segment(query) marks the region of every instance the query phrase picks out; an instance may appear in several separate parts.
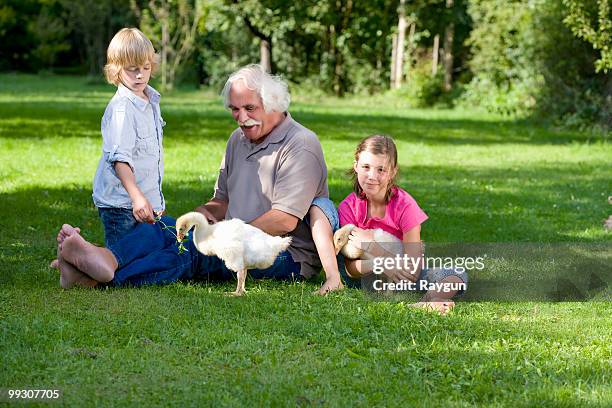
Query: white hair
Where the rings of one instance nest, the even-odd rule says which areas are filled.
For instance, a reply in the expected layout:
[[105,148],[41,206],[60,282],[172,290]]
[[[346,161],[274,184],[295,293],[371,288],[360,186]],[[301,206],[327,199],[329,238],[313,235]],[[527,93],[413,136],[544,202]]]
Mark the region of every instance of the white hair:
[[226,82],[221,94],[224,99],[224,104],[227,109],[230,106],[229,95],[233,83],[241,79],[249,89],[256,91],[262,100],[264,109],[268,113],[273,111],[282,113],[288,110],[290,102],[290,96],[287,83],[279,76],[272,75],[268,73],[258,64],[250,64],[231,74]]

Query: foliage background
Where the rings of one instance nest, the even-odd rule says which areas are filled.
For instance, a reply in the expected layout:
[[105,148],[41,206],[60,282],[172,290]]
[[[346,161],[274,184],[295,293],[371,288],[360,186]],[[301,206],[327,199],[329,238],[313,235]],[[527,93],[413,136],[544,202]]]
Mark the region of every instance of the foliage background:
[[[159,46],[160,26],[147,10],[151,4],[165,4],[169,11],[170,27],[179,17],[178,10],[199,11],[200,19],[193,49],[178,71],[177,85],[219,88],[227,75],[241,65],[259,61],[259,46],[262,36],[271,40],[272,70],[281,74],[294,83],[294,87],[324,94],[385,94],[389,89],[392,37],[397,31],[399,0],[376,0],[364,2],[351,0],[310,0],[298,3],[275,0],[168,0],[163,2],[104,0],[1,0],[0,5],[0,71],[87,73],[97,80],[101,78],[106,46],[114,33],[123,26],[139,26],[152,37],[152,41]],[[405,3],[407,22],[416,24],[414,34],[406,42],[405,80],[401,89],[395,91],[413,106],[475,106],[505,114],[548,119],[557,124],[591,130],[607,135],[612,125],[612,80],[610,71],[610,8],[607,0],[455,0],[449,9],[446,0],[418,0]],[[433,38],[451,24],[454,28],[453,88],[447,93],[441,87],[442,76],[430,74]]]

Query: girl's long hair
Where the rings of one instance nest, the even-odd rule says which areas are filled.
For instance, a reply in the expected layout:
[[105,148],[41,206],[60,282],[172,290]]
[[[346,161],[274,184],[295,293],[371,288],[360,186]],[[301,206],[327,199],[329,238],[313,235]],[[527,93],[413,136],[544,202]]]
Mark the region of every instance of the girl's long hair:
[[[385,198],[385,202],[388,203],[392,194],[392,190],[396,185],[395,180],[399,172],[399,169],[397,163],[397,149],[393,140],[390,136],[378,134],[374,134],[363,139],[356,148],[354,158],[357,164],[360,155],[363,151],[367,151],[373,154],[382,155],[386,156],[390,167],[389,171],[395,171],[395,173],[388,183]],[[366,197],[359,183],[357,175],[354,168],[349,169],[346,174],[351,176],[353,181],[353,190],[358,197],[362,198]]]

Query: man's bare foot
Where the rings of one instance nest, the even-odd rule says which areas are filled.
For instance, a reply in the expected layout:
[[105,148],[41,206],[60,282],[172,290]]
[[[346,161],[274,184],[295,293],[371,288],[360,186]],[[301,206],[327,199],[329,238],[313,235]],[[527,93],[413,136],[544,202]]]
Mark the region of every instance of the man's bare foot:
[[[75,233],[80,233],[80,228],[76,227],[72,227],[71,225],[67,224],[63,224],[58,233],[56,240],[58,244],[60,249],[63,242],[67,237]],[[60,267],[58,259],[53,259],[49,265],[50,268],[55,269],[59,269]]]
[[111,251],[106,248],[98,247],[88,242],[77,233],[65,238],[60,250],[62,258],[69,263],[73,265],[79,270],[99,282],[110,282],[114,277],[114,273],[118,266],[117,262]]
[[69,289],[75,286],[90,287],[94,287],[99,283],[94,280],[74,267],[74,266],[64,260],[61,255],[59,246],[58,244],[57,259],[53,262],[56,262],[60,271],[60,286],[64,289]]
[[447,300],[445,301],[423,301],[409,305],[411,307],[422,308],[429,311],[434,311],[440,313],[441,315],[445,315],[452,310],[455,304],[452,300]]
[[61,245],[66,238],[74,234],[75,233],[80,233],[80,228],[76,227],[72,227],[71,225],[67,224],[63,224],[57,235],[57,243]]

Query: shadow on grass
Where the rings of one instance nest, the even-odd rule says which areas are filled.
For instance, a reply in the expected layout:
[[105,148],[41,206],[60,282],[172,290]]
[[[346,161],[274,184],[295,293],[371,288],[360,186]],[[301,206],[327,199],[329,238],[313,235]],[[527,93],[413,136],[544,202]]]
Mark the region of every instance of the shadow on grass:
[[[28,102],[24,103],[0,103],[0,111],[2,115],[0,122],[0,138],[24,140],[29,139],[43,139],[47,137],[80,137],[100,139],[100,123],[104,110],[104,105],[50,102]],[[231,133],[235,128],[235,123],[227,112],[219,111],[209,111],[203,114],[181,108],[175,111],[170,110],[167,114],[165,110],[161,113],[167,123],[164,129],[165,137],[181,142],[201,143],[203,139],[207,140],[226,141]]]
[[[569,307],[555,305],[545,314],[525,306],[499,305],[459,305],[455,315],[443,318],[417,311],[407,311],[401,304],[367,302],[359,292],[351,291],[321,299],[308,295],[315,285],[248,281],[252,293],[244,299],[226,299],[220,294],[234,285],[215,286],[212,295],[205,284],[99,291],[59,291],[56,272],[47,269],[48,261],[54,257],[56,232],[64,221],[80,226],[86,239],[102,243],[102,228],[91,202],[90,185],[59,188],[31,188],[0,195],[0,226],[3,352],[5,367],[2,384],[65,384],[67,405],[92,405],[121,398],[124,406],[139,401],[149,405],[160,404],[151,389],[172,396],[176,405],[194,405],[194,400],[272,405],[311,404],[347,406],[359,401],[363,405],[420,405],[445,401],[453,405],[496,402],[501,405],[534,406],[584,406],[606,398],[608,365],[606,352],[609,336],[605,319],[610,309],[590,303],[560,319],[558,314]],[[572,239],[569,233],[597,224],[608,209],[599,192],[610,192],[609,179],[600,168],[554,165],[520,169],[458,168],[439,166],[417,166],[405,169],[419,177],[403,177],[399,183],[413,195],[430,216],[423,238],[440,242],[553,241]],[[531,130],[527,124],[462,120],[427,120],[393,116],[324,114],[301,112],[297,104],[295,117],[318,132],[323,140],[355,142],[369,133],[386,132],[401,140],[440,144],[551,144],[585,140],[577,135]],[[99,137],[99,121],[106,101],[91,102],[0,104],[2,138],[41,138],[57,134],[74,137]],[[166,116],[170,138],[196,144],[204,133],[225,141],[234,124],[225,112],[200,112],[195,102],[186,110],[171,97]],[[172,216],[191,210],[210,194],[214,182],[194,180],[165,184],[164,193],[173,204]],[[342,168],[330,168],[330,190],[336,204],[351,191]],[[197,387],[184,378],[198,378]],[[90,376],[93,363],[99,375]]]
[[[424,143],[434,145],[493,145],[497,144],[556,145],[578,142],[592,141],[587,134],[546,130],[523,121],[491,121],[471,119],[448,119],[438,118],[426,119],[410,116],[410,111],[397,115],[370,115],[367,111],[348,114],[328,113],[316,113],[301,111],[299,103],[293,108],[294,118],[317,133],[322,141],[349,141],[355,145],[365,136],[375,133],[389,134],[399,141]],[[0,102],[4,125],[0,123],[3,138],[39,138],[57,134],[71,136],[99,137],[100,121],[106,101],[101,100],[97,103],[77,101],[44,101]],[[171,101],[166,105],[162,103],[162,114],[167,123],[166,132],[172,138],[181,141],[194,141],[204,136],[219,139],[226,139],[235,127],[230,115],[215,101],[207,100],[182,104],[178,101]]]
[[[609,241],[612,237],[604,236],[601,223],[610,210],[605,198],[611,186],[608,172],[599,166],[583,165],[578,172],[575,165],[533,165],[528,168],[459,168],[451,166],[413,166],[405,170],[409,177],[399,177],[398,184],[412,195],[430,217],[423,225],[422,236],[426,241],[439,242],[549,242],[578,240],[584,242],[602,240]],[[346,180],[345,169],[331,168],[329,172],[330,196],[337,204],[352,191]],[[587,229],[601,231],[596,238],[581,237],[577,239],[576,234]]]
[[[609,241],[610,237],[602,234],[578,238],[575,234],[586,229],[601,229],[600,221],[609,207],[601,193],[609,190],[609,178],[602,168],[584,168],[578,173],[572,165],[555,167],[535,166],[513,170],[484,168],[470,170],[439,166],[411,168],[409,172],[422,175],[410,181],[401,178],[398,183],[414,197],[430,218],[423,226],[422,236],[425,241],[436,242],[550,242],[573,241],[588,242]],[[83,228],[83,236],[92,242],[103,243],[102,230],[96,210],[93,206],[89,187],[72,186],[61,188],[30,188],[0,195],[0,213],[16,215],[4,217],[0,222],[4,267],[9,269],[24,265],[40,264],[54,256],[54,241],[57,231],[64,222]],[[214,180],[194,178],[180,183],[165,182],[164,194],[171,204],[170,215],[177,216],[194,208],[209,198],[213,190]],[[331,168],[329,172],[331,197],[337,204],[352,191],[343,169]]]
[[[359,399],[365,405],[403,406],[408,402],[449,401],[465,404],[512,401],[520,406],[583,406],[605,390],[607,368],[603,343],[597,346],[598,330],[570,318],[561,329],[553,321],[557,309],[533,305],[460,305],[455,314],[444,318],[388,302],[368,302],[359,292],[349,291],[323,299],[305,294],[302,285],[268,282],[264,290],[253,289],[244,299],[227,298],[200,285],[182,284],[149,288],[66,292],[39,285],[34,299],[15,292],[14,307],[3,322],[7,334],[4,345],[13,364],[21,364],[13,381],[26,381],[32,373],[30,360],[43,361],[46,368],[38,374],[41,382],[50,379],[74,386],[63,376],[77,377],[80,390],[92,387],[85,373],[94,359],[101,380],[96,380],[96,393],[64,390],[68,403],[77,396],[124,395],[116,384],[141,389],[145,383],[163,393],[172,391],[175,402],[193,399],[195,394],[182,392],[185,378],[196,378],[213,391],[207,401],[217,401],[223,393],[234,392],[248,402],[250,397],[287,406],[287,401],[313,399],[329,405],[345,406]],[[575,312],[588,321],[606,308],[591,304]],[[137,375],[117,381],[116,376],[131,375],[130,367],[137,367]],[[265,396],[244,390],[267,389]],[[574,322],[585,329],[576,336]],[[324,385],[333,377],[333,387]],[[226,378],[236,378],[237,386]],[[159,378],[160,365],[165,373]]]

